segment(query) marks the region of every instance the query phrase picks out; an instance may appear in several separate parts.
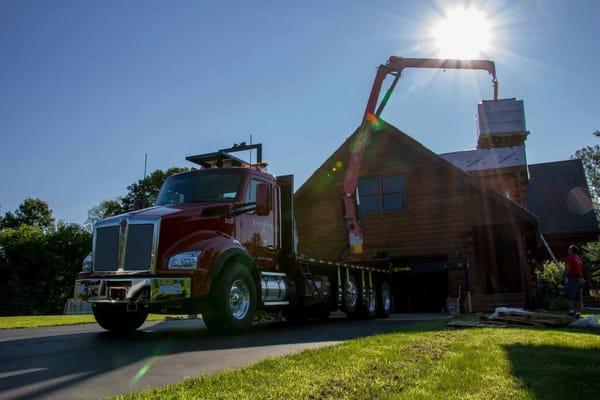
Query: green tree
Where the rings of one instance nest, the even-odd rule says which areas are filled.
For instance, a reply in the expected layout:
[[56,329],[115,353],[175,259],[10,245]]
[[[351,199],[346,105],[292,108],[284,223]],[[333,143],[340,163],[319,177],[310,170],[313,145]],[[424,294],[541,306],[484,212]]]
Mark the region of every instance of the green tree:
[[46,294],[48,301],[46,304],[46,310],[48,311],[61,313],[67,299],[73,296],[74,281],[81,270],[82,262],[85,256],[90,252],[92,244],[92,237],[91,233],[79,224],[67,223],[59,221],[54,231],[47,233],[47,252],[52,255],[53,264],[49,267],[50,271],[52,283],[47,289]]
[[[571,159],[581,159],[583,164],[592,198],[597,210],[600,203],[600,145],[597,144],[592,146],[587,146],[576,151],[571,157]],[[593,133],[596,136],[600,135],[599,130]]]
[[85,225],[90,231],[96,222],[103,219],[123,213],[125,210],[122,209],[121,199],[111,199],[102,201],[99,205],[92,208],[88,211],[88,216]]
[[0,220],[0,229],[5,228],[17,228],[21,225],[35,226],[43,230],[49,230],[53,228],[54,220],[52,212],[47,203],[42,200],[35,198],[26,198],[17,208],[14,213],[8,211]]
[[40,308],[47,299],[43,297],[44,286],[48,284],[47,267],[48,263],[53,263],[52,257],[47,252],[47,239],[46,234],[39,226],[21,225],[15,228],[6,228],[0,231],[0,245],[2,252],[0,266],[0,303],[3,313],[29,314]]
[[73,284],[81,265],[83,258],[88,254],[91,247],[91,234],[78,224],[67,224],[60,221],[54,230],[46,231],[37,226],[22,224],[16,228],[6,228],[0,231],[0,313],[25,314],[61,313],[66,300],[73,295]]

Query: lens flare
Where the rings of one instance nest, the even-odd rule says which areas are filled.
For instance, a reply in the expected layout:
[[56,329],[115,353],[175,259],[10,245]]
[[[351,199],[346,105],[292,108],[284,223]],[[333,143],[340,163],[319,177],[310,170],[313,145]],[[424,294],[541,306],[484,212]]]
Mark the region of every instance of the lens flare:
[[154,357],[150,359],[138,370],[138,371],[131,380],[130,382],[130,386],[135,386],[144,376],[151,368],[155,358]]
[[434,24],[431,33],[435,50],[438,52],[438,56],[444,58],[457,58],[466,59],[479,57],[483,53],[489,51],[491,43],[491,24],[483,12],[474,8],[469,8],[460,7],[446,11],[445,15]]

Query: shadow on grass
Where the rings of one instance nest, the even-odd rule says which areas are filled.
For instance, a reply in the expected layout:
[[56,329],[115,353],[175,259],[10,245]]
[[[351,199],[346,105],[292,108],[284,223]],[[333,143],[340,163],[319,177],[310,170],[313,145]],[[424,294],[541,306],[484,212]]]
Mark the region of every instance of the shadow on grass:
[[536,399],[587,399],[600,398],[600,350],[596,348],[588,348],[542,345],[532,345],[517,344],[504,347],[512,364],[512,373],[532,394]]

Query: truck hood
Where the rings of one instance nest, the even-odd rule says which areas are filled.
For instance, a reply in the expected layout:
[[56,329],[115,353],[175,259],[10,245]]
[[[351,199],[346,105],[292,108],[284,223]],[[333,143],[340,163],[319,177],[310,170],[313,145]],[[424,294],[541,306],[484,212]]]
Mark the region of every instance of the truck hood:
[[213,217],[218,216],[221,212],[211,212],[219,210],[219,208],[227,208],[231,203],[225,202],[220,203],[192,203],[163,206],[156,206],[133,211],[107,218],[101,221],[102,223],[109,222],[112,220],[119,220],[124,217],[146,217],[166,219],[181,218],[188,218],[192,217],[194,220],[201,219],[208,216]]

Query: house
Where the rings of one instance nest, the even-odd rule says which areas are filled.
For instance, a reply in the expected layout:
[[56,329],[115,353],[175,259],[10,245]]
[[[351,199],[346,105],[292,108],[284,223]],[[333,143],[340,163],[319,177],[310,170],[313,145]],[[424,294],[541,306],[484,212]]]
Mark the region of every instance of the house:
[[[527,165],[525,141],[529,133],[526,129],[523,102],[515,99],[503,99],[498,101],[484,101],[478,105],[478,140],[476,149],[437,155],[408,135],[382,120],[372,128],[359,177],[358,194],[360,218],[363,226],[365,259],[373,259],[383,251],[389,256],[393,266],[393,287],[397,311],[441,311],[448,297],[470,297],[473,311],[486,311],[498,306],[526,306],[535,285],[535,266],[541,259],[549,257],[542,246],[542,232],[556,255],[562,258],[568,244],[596,240],[599,232],[580,159],[554,163]],[[295,209],[300,251],[320,258],[348,260],[341,196],[346,164],[357,135],[356,131],[320,166],[295,194]]]
[[[363,225],[365,258],[373,258],[384,249],[394,265],[393,285],[397,311],[441,311],[448,297],[464,296],[469,289],[473,310],[487,310],[499,305],[524,306],[534,281],[532,258],[538,246],[538,219],[532,212],[431,151],[403,132],[381,120],[378,129],[372,129],[360,173],[358,193],[360,217]],[[295,212],[301,252],[328,259],[347,259],[346,238],[343,222],[341,197],[345,168],[356,135],[356,131],[327,159],[295,193]]]

